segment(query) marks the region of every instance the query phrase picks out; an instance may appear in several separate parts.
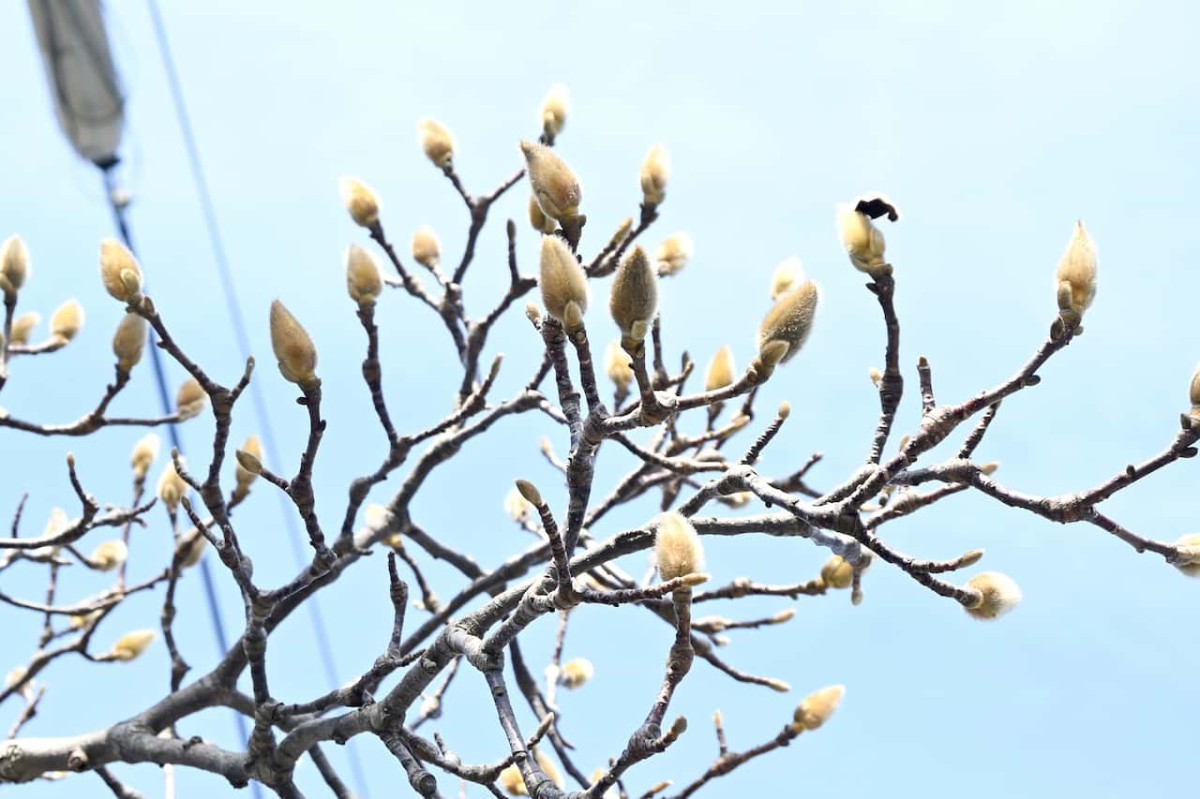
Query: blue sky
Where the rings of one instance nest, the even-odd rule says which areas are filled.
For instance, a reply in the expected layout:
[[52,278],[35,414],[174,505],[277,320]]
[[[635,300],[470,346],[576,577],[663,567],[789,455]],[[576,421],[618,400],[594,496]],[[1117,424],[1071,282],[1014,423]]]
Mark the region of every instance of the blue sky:
[[[794,413],[761,468],[776,475],[823,451],[812,482],[832,486],[865,456],[878,407],[866,371],[883,363],[882,325],[875,302],[839,249],[832,206],[870,189],[886,190],[905,214],[885,231],[897,274],[904,366],[928,355],[941,401],[955,402],[1009,375],[1040,343],[1054,314],[1053,269],[1077,217],[1085,220],[1100,249],[1099,293],[1082,336],[1043,370],[1043,383],[1008,402],[978,456],[1002,461],[1001,482],[1032,494],[1082,490],[1159,451],[1173,438],[1200,350],[1191,262],[1200,244],[1192,206],[1200,180],[1200,74],[1188,53],[1200,13],[1188,3],[805,3],[556,5],[209,2],[163,6],[278,438],[287,453],[301,449],[306,421],[270,362],[266,323],[269,301],[280,296],[318,342],[330,425],[316,475],[323,521],[335,525],[347,483],[384,454],[358,371],[364,343],[340,271],[345,246],[365,242],[338,202],[337,177],[357,173],[385,198],[384,223],[400,243],[420,224],[432,224],[451,253],[460,249],[467,224],[458,198],[416,147],[416,119],[433,115],[456,133],[459,171],[473,191],[489,190],[520,166],[516,141],[537,135],[536,104],[555,81],[571,87],[572,112],[560,147],[584,183],[585,251],[594,251],[638,202],[637,167],[650,144],[666,142],[676,164],[668,199],[648,243],[684,229],[696,240],[695,260],[663,289],[662,314],[672,363],[685,348],[703,363],[724,343],[746,364],[775,264],[797,254],[824,291],[816,327],[805,349],[762,392],[763,410],[786,398]],[[1188,790],[1194,746],[1197,584],[1089,526],[1060,527],[971,495],[959,495],[886,531],[888,542],[919,557],[942,558],[983,546],[984,566],[1014,575],[1026,599],[1010,617],[984,626],[883,564],[871,569],[860,608],[843,593],[798,602],[766,601],[706,611],[747,619],[794,605],[794,621],[766,631],[736,632],[722,654],[739,667],[792,683],[791,697],[732,683],[699,665],[676,699],[693,726],[670,752],[631,773],[638,793],[662,778],[686,784],[717,754],[707,717],[720,707],[734,749],[772,737],[804,693],[834,682],[848,686],[843,708],[826,728],[719,781],[709,796],[761,793],[951,797],[1170,795]],[[95,171],[75,160],[56,128],[24,3],[0,5],[0,108],[0,237],[20,231],[33,253],[33,277],[21,300],[46,315],[63,299],[77,296],[89,312],[84,333],[60,355],[17,364],[1,402],[14,415],[61,422],[89,410],[110,375],[109,337],[121,314],[96,277],[97,240],[112,232]],[[232,383],[241,369],[145,5],[109,3],[109,24],[129,95],[125,166],[135,232],[155,301],[180,342],[219,379]],[[618,753],[655,692],[671,631],[637,610],[583,609],[568,634],[567,653],[596,663],[595,682],[563,699],[564,727],[586,772]],[[537,450],[539,436],[565,437],[542,418],[504,423],[432,479],[413,509],[421,524],[491,565],[530,543],[500,509],[513,477],[528,477],[561,504],[563,492]],[[70,498],[62,457],[73,449],[87,487],[106,502],[127,502],[126,455],[140,433],[112,429],[85,441],[37,440],[0,431],[0,513],[8,514],[28,489],[27,535]],[[168,663],[161,643],[136,663],[98,668],[59,662],[30,736],[82,732],[119,720],[166,691]],[[395,293],[380,303],[388,388],[407,427],[426,426],[447,411],[452,353],[425,309]],[[366,669],[385,643],[389,624],[383,561],[376,558],[321,595],[341,680]],[[1111,500],[1105,510],[1138,534],[1169,541],[1197,529],[1197,465],[1185,461]],[[713,578],[792,582],[815,576],[825,555],[802,541],[739,539],[706,545]],[[489,308],[506,286],[501,219],[517,218],[522,271],[533,272],[537,250],[520,189],[498,208],[466,285],[468,307]],[[495,759],[505,746],[479,678],[460,674],[440,729],[466,761]],[[325,690],[306,616],[298,614],[271,639],[273,690],[292,700]],[[238,524],[261,578],[279,583],[294,572],[275,499],[261,486]],[[508,354],[497,397],[516,389],[533,369],[537,343],[521,317],[499,327],[488,348]],[[199,674],[216,659],[195,576],[180,588],[182,647]],[[1,668],[28,657],[40,620],[5,612]],[[399,774],[378,742],[356,742],[372,797],[386,794]],[[132,569],[149,573],[168,549],[164,517],[136,533]],[[146,597],[122,609],[98,635],[102,645],[127,629],[157,625],[158,600]],[[121,411],[153,413],[150,370],[140,366]],[[28,796],[65,797],[102,788],[89,776],[23,789]],[[215,711],[181,729],[230,743],[230,719]],[[5,572],[1,590],[38,597],[41,574]],[[116,769],[150,796],[162,791],[156,768]],[[554,622],[536,625],[526,655],[536,662],[548,656]],[[596,534],[609,535],[654,514],[649,504],[616,515]],[[614,448],[601,455],[601,488],[632,465]],[[226,789],[219,779],[187,775],[179,795]],[[217,572],[228,622],[240,616],[233,583]],[[208,422],[196,420],[183,433],[190,450],[206,449]],[[105,587],[83,575],[65,584],[74,598]],[[920,412],[913,390],[900,410],[901,433]],[[235,441],[256,430],[248,406],[235,422]],[[457,583],[453,574],[429,567],[445,597]],[[323,794],[307,766],[301,783]]]

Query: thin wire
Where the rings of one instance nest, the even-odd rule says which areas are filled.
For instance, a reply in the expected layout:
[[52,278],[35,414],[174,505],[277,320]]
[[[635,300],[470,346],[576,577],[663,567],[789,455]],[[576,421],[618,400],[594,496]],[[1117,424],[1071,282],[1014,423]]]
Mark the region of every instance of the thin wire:
[[[250,344],[210,193],[163,19],[156,0],[146,0],[149,10],[171,95],[203,214],[234,335],[243,360],[250,357]],[[308,609],[327,683],[331,689],[340,685],[326,627],[315,595],[304,603]],[[251,381],[249,388],[268,462],[277,465],[282,463],[259,382]],[[276,492],[297,569],[307,567],[307,553],[291,506],[282,492]],[[368,797],[364,772],[356,751],[351,745],[346,748],[358,794]]]

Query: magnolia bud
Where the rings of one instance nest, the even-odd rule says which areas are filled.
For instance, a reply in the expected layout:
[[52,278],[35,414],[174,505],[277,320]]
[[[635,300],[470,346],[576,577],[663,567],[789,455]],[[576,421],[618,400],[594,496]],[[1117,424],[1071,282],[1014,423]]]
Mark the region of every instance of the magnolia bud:
[[411,247],[414,260],[431,270],[439,263],[441,250],[440,243],[433,229],[426,225],[418,228],[413,235]]
[[357,178],[349,177],[342,177],[339,182],[339,188],[342,201],[353,221],[360,226],[367,229],[371,229],[379,225],[380,202],[376,193],[368,186]]
[[705,391],[715,391],[731,385],[734,381],[735,366],[731,349],[727,346],[722,346],[713,357],[707,369],[705,379]]
[[569,166],[555,153],[544,145],[521,141],[520,148],[526,160],[528,173],[534,196],[543,213],[547,216],[561,222],[573,220],[577,215],[582,196],[581,188],[577,178]]
[[131,467],[136,478],[140,480],[144,479],[153,463],[157,459],[161,445],[160,437],[155,433],[148,433],[136,443],[131,455]]
[[659,274],[663,276],[671,276],[682,270],[687,264],[694,252],[694,243],[688,234],[681,232],[672,235],[663,241],[656,253],[656,258]]
[[27,248],[20,236],[14,234],[4,241],[0,248],[0,279],[6,294],[15,294],[23,285],[28,278],[29,268],[29,257]]
[[262,447],[259,437],[251,434],[247,439],[242,448],[235,453],[236,464],[235,469],[236,492],[243,495],[247,493],[253,483],[261,473],[262,469],[261,459],[263,454]]
[[967,613],[975,618],[983,620],[993,620],[1013,609],[1023,597],[1017,584],[1008,576],[998,572],[985,572],[972,577],[967,584],[967,588],[979,592],[980,598],[974,606],[966,607]]
[[574,303],[580,312],[586,311],[588,296],[587,280],[584,271],[566,243],[558,236],[544,236],[542,240],[540,266],[540,281],[543,303],[549,315],[565,324],[568,305]]
[[594,675],[594,666],[588,659],[578,658],[563,664],[558,679],[558,683],[569,689],[577,689],[590,680]]
[[620,390],[627,390],[636,378],[632,369],[630,357],[618,340],[614,340],[606,347],[604,362],[606,374]]
[[853,567],[840,556],[835,555],[828,560],[821,570],[821,577],[827,586],[836,589],[844,589],[851,586],[853,578]]
[[156,638],[156,631],[146,629],[127,633],[118,639],[110,653],[113,659],[126,662],[134,660],[142,654]]
[[126,561],[128,553],[126,544],[117,538],[100,544],[93,552],[90,558],[93,564],[98,570],[107,572],[113,570]]
[[656,536],[656,552],[659,574],[665,582],[688,574],[701,572],[703,568],[703,552],[699,537],[691,523],[679,513],[671,511],[661,515]]
[[206,550],[207,540],[205,536],[197,530],[193,529],[190,533],[182,538],[176,550],[180,555],[179,567],[181,570],[193,567],[201,560]]
[[559,135],[564,128],[568,112],[569,96],[567,87],[562,84],[554,84],[543,100],[539,110],[539,116],[546,138],[551,142]]
[[529,201],[529,219],[533,228],[539,232],[546,235],[552,234],[557,229],[557,222],[544,214],[535,197],[531,195]]
[[113,338],[112,345],[113,352],[117,359],[117,369],[127,374],[141,359],[146,341],[146,321],[141,316],[131,313],[127,313],[119,324]]
[[640,246],[634,248],[620,265],[614,280],[610,297],[610,312],[622,334],[623,342],[635,344],[644,339],[657,309],[657,276],[644,250]]
[[51,316],[49,324],[50,332],[52,338],[63,343],[71,341],[83,326],[85,316],[83,308],[77,300],[71,299],[59,306]]
[[807,338],[811,329],[819,296],[817,285],[810,280],[782,296],[764,319],[761,325],[759,335],[760,358],[768,362],[768,354],[774,356],[774,352],[766,353],[766,346],[777,342],[787,346],[776,362],[787,362],[798,352]]
[[888,267],[884,260],[885,242],[883,235],[867,215],[856,210],[851,206],[838,206],[837,218],[840,237],[853,265],[859,270],[875,277],[881,276],[887,273]]
[[639,178],[643,194],[643,202],[649,206],[657,206],[664,201],[671,168],[671,162],[668,150],[661,144],[655,144],[649,150],[641,166]]
[[499,774],[497,779],[502,789],[507,792],[510,796],[527,796],[528,794],[524,781],[519,768],[515,764],[505,767]]
[[164,469],[157,486],[157,496],[166,506],[169,513],[174,514],[177,509],[182,498],[186,493],[188,488],[187,484],[179,474],[175,467],[173,462],[169,462]]
[[346,276],[348,293],[352,300],[361,306],[374,305],[383,288],[383,283],[378,265],[368,251],[357,245],[351,244],[347,251],[346,258]]
[[797,707],[794,712],[791,728],[796,733],[806,730],[817,730],[833,715],[845,693],[844,685],[834,685],[815,692],[806,697]]
[[105,289],[114,298],[123,302],[128,302],[141,291],[143,279],[140,267],[132,252],[116,239],[106,238],[101,241],[100,250],[100,272]]
[[803,270],[800,258],[790,257],[783,261],[777,266],[772,278],[771,287],[771,300],[776,300],[782,295],[800,283],[803,279]]
[[875,388],[880,388],[882,383],[883,375],[879,369],[875,367],[871,367],[868,371],[868,376]]
[[1081,221],[1077,222],[1066,250],[1057,267],[1056,280],[1060,294],[1060,307],[1064,310],[1070,309],[1080,316],[1092,304],[1096,291],[1097,262],[1095,245]]
[[189,377],[178,389],[176,397],[176,411],[181,421],[197,417],[206,407],[208,396],[197,380]]
[[27,312],[15,318],[12,325],[10,345],[24,345],[29,343],[31,336],[33,330],[40,321],[42,317],[36,312]]
[[434,165],[444,169],[451,166],[456,145],[454,138],[450,131],[438,122],[430,118],[426,118],[418,121],[419,142],[425,154]]
[[311,385],[317,381],[315,370],[317,363],[317,352],[309,335],[295,318],[277,298],[271,304],[269,322],[272,345],[280,371],[284,378],[303,387]]
[[[1193,375],[1189,388],[1189,398],[1193,408],[1193,415],[1200,411],[1200,368],[1199,366]],[[15,338],[15,327],[14,325],[14,340]]]
[[1200,578],[1200,534],[1188,534],[1179,538],[1174,544],[1178,552],[1178,557],[1172,564],[1184,575],[1195,578]]

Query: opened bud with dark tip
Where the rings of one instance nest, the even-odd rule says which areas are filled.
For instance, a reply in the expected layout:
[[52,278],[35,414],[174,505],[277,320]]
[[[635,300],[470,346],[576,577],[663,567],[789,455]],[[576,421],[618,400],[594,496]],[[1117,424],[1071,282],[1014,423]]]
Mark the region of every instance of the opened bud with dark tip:
[[573,171],[553,150],[543,145],[522,141],[519,146],[526,160],[528,174],[534,197],[544,215],[560,222],[570,221],[577,217],[582,197],[581,186]]
[[100,271],[103,283],[108,293],[119,301],[128,302],[141,292],[143,278],[140,266],[130,250],[117,240],[106,238],[101,241],[100,250]]
[[657,309],[657,274],[644,250],[640,246],[634,248],[621,263],[614,280],[610,297],[610,312],[621,332],[623,345],[634,346],[645,338]]
[[840,238],[853,266],[860,271],[875,277],[880,277],[889,273],[890,268],[884,259],[886,245],[884,236],[867,215],[850,206],[839,206],[837,213],[838,226]]
[[295,318],[279,300],[273,300],[270,311],[270,330],[272,345],[280,371],[284,378],[303,387],[311,385],[317,381],[315,370],[317,363],[317,352],[309,335]]
[[587,279],[582,267],[566,243],[558,236],[546,236],[542,238],[539,281],[546,312],[572,330],[577,328],[577,323],[573,325],[568,322],[568,306],[574,305],[573,317],[586,312],[588,297]]

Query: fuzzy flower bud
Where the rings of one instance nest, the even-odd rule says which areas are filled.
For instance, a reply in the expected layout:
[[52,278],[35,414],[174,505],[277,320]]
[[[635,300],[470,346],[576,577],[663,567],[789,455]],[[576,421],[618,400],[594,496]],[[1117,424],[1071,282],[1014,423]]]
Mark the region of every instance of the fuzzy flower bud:
[[558,683],[571,690],[579,688],[589,681],[594,676],[594,666],[588,659],[578,658],[563,664],[558,679]]
[[554,84],[543,100],[539,109],[539,115],[545,136],[551,142],[559,135],[565,126],[569,105],[569,95],[567,87],[562,84]]
[[426,117],[418,122],[418,136],[420,144],[426,156],[436,167],[445,169],[452,165],[454,151],[456,147],[455,139],[449,130],[437,121]]
[[21,237],[14,234],[4,241],[0,248],[0,288],[7,294],[15,294],[23,285],[28,278],[29,268],[29,259],[28,250]]
[[132,313],[127,313],[120,322],[112,340],[112,350],[117,359],[117,368],[121,371],[127,373],[141,360],[144,351],[146,340],[147,323],[142,317]]
[[179,474],[175,467],[173,462],[168,462],[161,476],[157,486],[157,496],[166,506],[169,513],[174,514],[178,508],[180,501],[186,493],[188,488],[187,484]]
[[63,343],[69,342],[76,336],[83,325],[85,316],[82,306],[75,298],[67,301],[57,308],[51,316],[49,324],[50,332],[52,338]]
[[128,553],[126,544],[117,538],[100,544],[93,552],[90,558],[93,564],[98,570],[107,572],[113,570],[126,561]]
[[771,300],[776,300],[782,295],[798,285],[803,281],[803,270],[800,258],[790,257],[780,263],[776,268],[771,281]]
[[440,243],[433,229],[428,224],[418,228],[414,233],[411,244],[412,255],[415,261],[432,270],[440,261],[441,248]]
[[540,281],[543,303],[550,316],[565,324],[568,304],[575,304],[580,312],[587,311],[588,291],[586,275],[571,250],[563,240],[556,236],[546,236],[542,238],[540,265]]
[[352,300],[361,306],[374,305],[383,289],[383,282],[378,265],[368,251],[357,245],[351,244],[347,251],[346,258],[346,277],[348,294]]
[[349,177],[342,177],[339,182],[339,188],[342,201],[353,221],[360,226],[369,230],[379,225],[380,202],[376,193],[368,186],[357,178]]
[[117,240],[110,238],[101,240],[100,251],[100,272],[105,289],[114,298],[122,302],[128,302],[141,291],[143,280],[142,272],[138,263],[130,250]]
[[202,413],[207,404],[208,396],[198,381],[194,378],[188,378],[178,389],[176,397],[176,411],[181,421],[194,418]]
[[661,515],[656,536],[656,552],[659,574],[665,582],[688,574],[701,572],[703,568],[703,552],[699,537],[691,523],[679,513],[671,511]]
[[271,303],[269,323],[272,345],[280,371],[284,378],[303,387],[313,385],[317,380],[315,370],[317,363],[317,352],[309,335],[295,318],[277,298]]
[[973,617],[982,620],[993,620],[1013,609],[1023,597],[1017,584],[1008,576],[998,572],[985,572],[972,577],[965,586],[980,593],[980,598],[977,604],[966,608],[967,613]]
[[837,217],[839,233],[842,243],[854,267],[860,271],[876,277],[887,274],[889,268],[884,259],[885,249],[885,241],[882,233],[872,222],[870,217],[851,206],[838,206]]
[[1200,534],[1189,534],[1181,537],[1174,544],[1179,553],[1178,557],[1172,564],[1182,573],[1189,577],[1200,578]]
[[197,530],[193,530],[182,538],[176,550],[180,558],[179,565],[181,569],[191,568],[199,563],[205,552],[207,544],[207,538]]
[[670,236],[662,242],[655,256],[660,277],[671,276],[682,270],[687,264],[694,252],[694,242],[688,234],[680,232]]
[[643,194],[643,202],[647,205],[652,207],[661,204],[664,200],[671,169],[671,162],[670,155],[666,147],[661,144],[655,144],[649,150],[641,166],[639,178]]
[[131,467],[136,478],[140,480],[144,479],[153,463],[157,459],[161,445],[161,438],[155,433],[148,433],[136,443],[131,455]]
[[759,334],[760,359],[768,362],[768,355],[775,355],[766,351],[767,346],[774,343],[783,343],[786,347],[776,362],[787,362],[799,351],[810,333],[819,297],[817,285],[811,279],[783,295],[763,320]]
[[824,688],[809,695],[794,709],[792,730],[797,733],[807,730],[816,730],[828,721],[839,705],[845,693],[845,688],[841,685],[835,685]]
[[501,771],[497,778],[501,788],[511,796],[527,796],[528,794],[524,781],[519,768],[514,764],[507,767]]
[[722,346],[713,357],[707,369],[705,379],[705,391],[713,391],[721,389],[733,384],[735,371],[734,361],[731,349],[727,346]]
[[657,276],[644,250],[640,246],[634,248],[620,265],[614,280],[610,297],[610,312],[622,334],[623,343],[637,344],[645,338],[657,309]]
[[546,235],[552,234],[557,229],[557,221],[546,216],[539,205],[535,196],[531,195],[529,201],[529,219],[533,228],[539,232]]
[[252,484],[261,473],[263,452],[260,440],[257,435],[250,435],[241,449],[236,452],[235,457],[236,462],[235,471],[236,488],[235,493],[243,495],[247,494]]
[[29,343],[33,330],[41,320],[41,316],[36,312],[28,312],[16,317],[13,322],[11,333],[11,339],[10,344],[15,345],[24,345]]
[[1097,261],[1095,245],[1081,221],[1077,222],[1067,248],[1058,265],[1056,273],[1056,283],[1058,287],[1061,310],[1071,310],[1081,316],[1085,310],[1091,306],[1096,292]]
[[113,659],[125,662],[131,661],[142,655],[156,637],[156,631],[147,629],[127,633],[118,639],[110,653]]
[[836,589],[844,589],[851,586],[853,578],[853,567],[840,556],[835,555],[828,560],[821,570],[821,577],[827,586]]
[[606,374],[620,390],[627,390],[636,378],[632,369],[630,356],[621,346],[619,340],[612,340],[606,349],[604,359],[604,363]]
[[582,198],[582,191],[578,180],[571,168],[550,148],[540,144],[521,142],[520,148],[525,158],[533,194],[544,215],[560,222],[570,221],[578,216],[578,211]]

